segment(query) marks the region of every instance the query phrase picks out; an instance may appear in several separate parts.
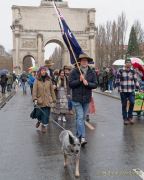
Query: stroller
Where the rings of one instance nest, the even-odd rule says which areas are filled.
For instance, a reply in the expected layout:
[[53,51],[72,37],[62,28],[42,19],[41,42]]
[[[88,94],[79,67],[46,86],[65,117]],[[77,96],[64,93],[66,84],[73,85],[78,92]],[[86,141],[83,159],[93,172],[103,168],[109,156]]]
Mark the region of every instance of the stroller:
[[135,92],[135,102],[133,111],[133,115],[138,117],[143,116],[144,116],[144,92]]

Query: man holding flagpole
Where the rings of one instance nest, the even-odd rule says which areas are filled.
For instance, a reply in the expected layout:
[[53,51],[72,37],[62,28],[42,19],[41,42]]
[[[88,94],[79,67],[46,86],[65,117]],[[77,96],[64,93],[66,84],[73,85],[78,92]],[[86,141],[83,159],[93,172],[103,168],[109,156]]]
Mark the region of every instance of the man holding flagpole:
[[95,89],[97,86],[97,80],[95,71],[94,71],[87,65],[92,61],[93,61],[90,57],[83,53],[82,55],[81,53],[78,59],[78,63],[80,63],[80,70],[81,70],[80,72],[77,66],[75,69],[72,70],[72,71],[69,78],[69,85],[71,89],[72,87],[72,95],[73,107],[75,108],[76,116],[76,134],[79,139],[80,139],[81,143],[82,146],[86,144],[87,142],[85,136],[86,138],[85,130],[85,126],[86,116],[88,112],[89,105],[92,95],[92,89]]
[[72,70],[72,71],[69,78],[69,86],[71,87],[72,91],[72,97],[73,105],[75,109],[76,113],[76,132],[77,136],[80,140],[82,145],[85,145],[87,142],[85,138],[85,122],[88,109],[89,105],[92,95],[92,89],[95,89],[97,86],[96,73],[87,65],[94,63],[92,58],[91,58],[85,54],[71,31],[64,18],[58,9],[55,2],[53,0],[53,5],[55,9],[56,13],[58,17],[60,27],[62,34],[63,39],[69,51],[70,55],[71,64],[75,64],[76,68]]

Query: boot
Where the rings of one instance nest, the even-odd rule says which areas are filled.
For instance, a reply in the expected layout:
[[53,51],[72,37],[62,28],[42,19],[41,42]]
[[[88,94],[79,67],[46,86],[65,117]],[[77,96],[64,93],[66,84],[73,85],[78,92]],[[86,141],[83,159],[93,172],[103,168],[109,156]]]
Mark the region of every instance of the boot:
[[36,126],[37,129],[40,125],[40,121],[38,121],[35,126]]
[[47,132],[47,128],[43,125],[41,125],[41,131],[42,133],[46,133]]

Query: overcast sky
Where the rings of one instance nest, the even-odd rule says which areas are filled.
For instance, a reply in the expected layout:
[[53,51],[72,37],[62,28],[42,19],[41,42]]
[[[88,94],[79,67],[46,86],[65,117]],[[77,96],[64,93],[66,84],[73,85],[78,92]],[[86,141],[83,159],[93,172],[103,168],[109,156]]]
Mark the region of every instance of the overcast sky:
[[[137,18],[141,23],[143,28],[144,26],[144,0],[68,0],[69,4],[70,7],[81,8],[95,8],[96,10],[96,23],[97,25],[103,23],[104,23],[108,20],[118,19],[117,18],[117,16],[121,14],[122,11],[125,12],[128,22],[129,28]],[[0,20],[1,24],[0,29],[0,44],[1,44],[8,50],[12,49],[12,33],[10,27],[12,20],[12,15],[11,6],[14,5],[36,6],[39,6],[40,2],[40,0],[0,0],[1,1],[0,8]]]

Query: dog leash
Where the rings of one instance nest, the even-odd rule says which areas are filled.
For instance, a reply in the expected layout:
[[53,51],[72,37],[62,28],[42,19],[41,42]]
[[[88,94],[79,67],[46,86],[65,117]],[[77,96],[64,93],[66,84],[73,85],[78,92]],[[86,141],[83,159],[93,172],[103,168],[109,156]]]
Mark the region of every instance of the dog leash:
[[[58,123],[52,119],[53,124],[54,123],[62,129],[65,130],[67,130]],[[41,111],[45,116],[47,116],[45,112],[37,105],[34,106]]]
[[[62,129],[65,130],[67,130],[58,123],[52,119],[53,124],[54,123]],[[35,105],[35,108],[39,109],[45,116],[47,116],[45,112],[37,105]],[[72,169],[73,166],[72,159],[70,159],[70,165],[71,163],[70,170],[73,172],[74,172],[73,167]],[[75,173],[73,173],[72,172],[72,177],[74,180],[75,176],[73,174]]]

